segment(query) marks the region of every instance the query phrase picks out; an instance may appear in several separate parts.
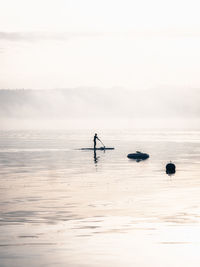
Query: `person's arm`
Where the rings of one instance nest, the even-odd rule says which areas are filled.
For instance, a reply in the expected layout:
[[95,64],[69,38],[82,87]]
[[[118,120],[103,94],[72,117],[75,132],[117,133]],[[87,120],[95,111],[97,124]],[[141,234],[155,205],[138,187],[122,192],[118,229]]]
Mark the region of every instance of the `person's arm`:
[[105,146],[102,141],[98,138],[98,139],[104,147],[105,147]]

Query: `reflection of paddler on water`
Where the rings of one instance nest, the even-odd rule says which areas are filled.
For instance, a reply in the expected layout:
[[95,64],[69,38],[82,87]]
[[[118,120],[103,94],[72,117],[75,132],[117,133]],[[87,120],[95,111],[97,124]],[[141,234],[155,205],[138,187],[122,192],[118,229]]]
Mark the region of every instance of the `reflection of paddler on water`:
[[98,137],[96,132],[93,139],[94,145],[94,150],[96,150],[96,140],[100,141],[104,148],[105,148],[105,146],[99,138]]
[[96,150],[95,148],[94,150],[94,163],[97,164],[100,157],[98,155],[97,157]]

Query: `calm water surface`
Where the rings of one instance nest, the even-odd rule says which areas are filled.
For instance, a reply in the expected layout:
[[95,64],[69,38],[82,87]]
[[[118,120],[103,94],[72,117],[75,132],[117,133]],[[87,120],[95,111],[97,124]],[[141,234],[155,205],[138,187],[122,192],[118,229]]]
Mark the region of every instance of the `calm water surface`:
[[[151,131],[147,132],[137,131],[103,131],[100,135],[106,145],[116,147],[114,151],[98,151],[95,158],[93,151],[80,151],[78,148],[92,146],[93,132],[87,131],[6,131],[0,133],[0,266],[31,266],[104,267],[132,266],[139,267],[172,267],[195,267],[200,266],[200,131],[161,131]],[[147,161],[136,162],[127,158],[127,154],[139,150],[150,153],[150,157]],[[175,175],[169,177],[165,172],[165,165],[170,159],[177,165],[177,171]]]

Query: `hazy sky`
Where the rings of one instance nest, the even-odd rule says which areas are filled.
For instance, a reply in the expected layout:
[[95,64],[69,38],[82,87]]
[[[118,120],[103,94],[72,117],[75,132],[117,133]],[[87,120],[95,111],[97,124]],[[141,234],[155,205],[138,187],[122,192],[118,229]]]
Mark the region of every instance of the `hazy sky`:
[[84,86],[99,86],[103,87],[122,86],[129,88],[181,87],[196,88],[200,87],[200,18],[199,14],[200,6],[200,1],[170,0],[166,1],[158,0],[71,0],[0,0],[0,88],[58,88]]

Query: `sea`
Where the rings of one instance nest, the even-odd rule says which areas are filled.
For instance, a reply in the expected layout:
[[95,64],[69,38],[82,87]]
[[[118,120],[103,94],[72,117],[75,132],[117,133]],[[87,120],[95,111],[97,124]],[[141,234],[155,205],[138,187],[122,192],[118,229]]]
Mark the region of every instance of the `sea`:
[[[80,149],[87,147],[92,147],[94,132],[90,130],[50,130],[0,131],[0,267],[7,267],[53,267],[57,266],[66,267],[177,267],[196,267],[200,265],[200,130],[118,130],[98,130],[98,135],[106,146],[114,147],[115,150],[93,152]],[[127,154],[141,151],[150,154],[149,159],[139,162],[127,158]],[[176,173],[172,175],[166,174],[166,164],[171,161],[176,165]]]

